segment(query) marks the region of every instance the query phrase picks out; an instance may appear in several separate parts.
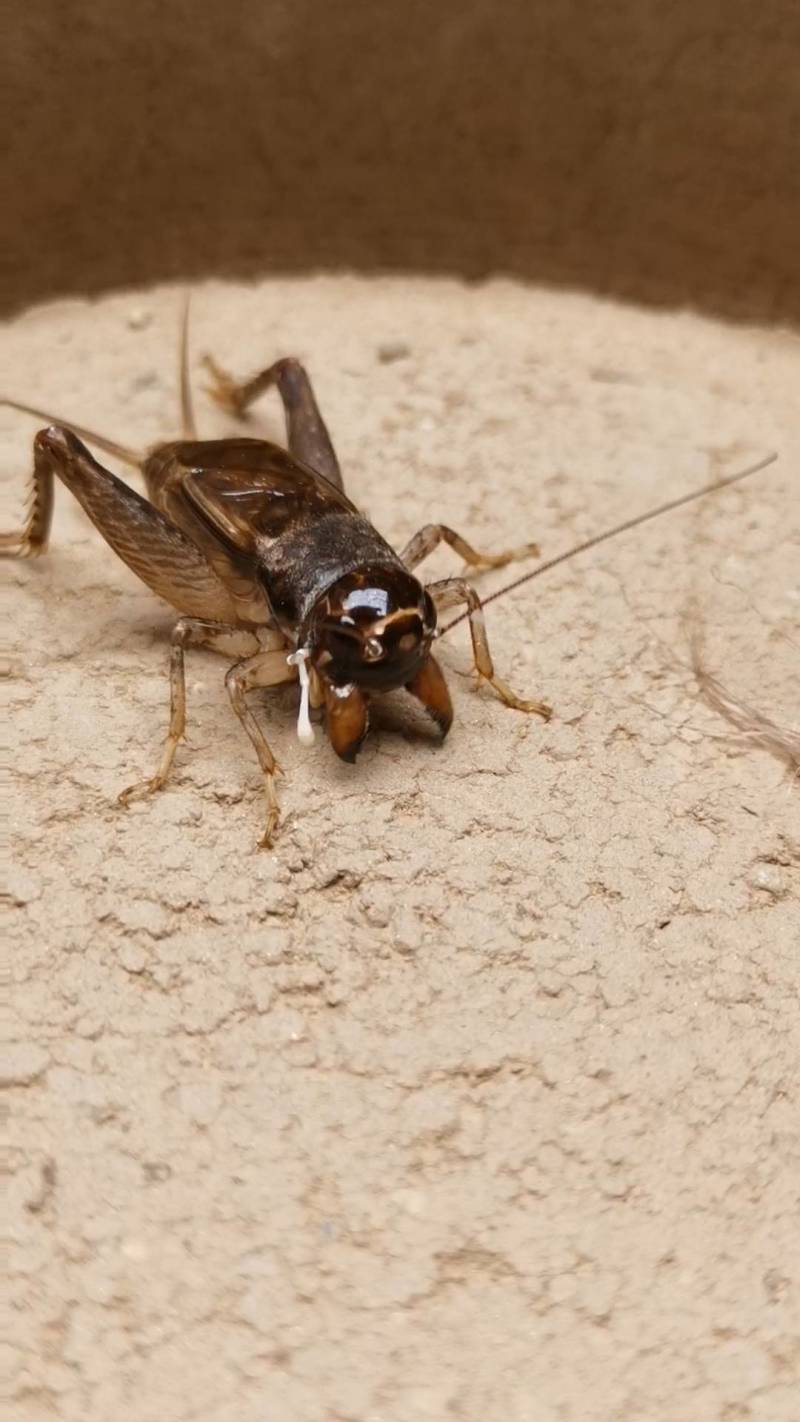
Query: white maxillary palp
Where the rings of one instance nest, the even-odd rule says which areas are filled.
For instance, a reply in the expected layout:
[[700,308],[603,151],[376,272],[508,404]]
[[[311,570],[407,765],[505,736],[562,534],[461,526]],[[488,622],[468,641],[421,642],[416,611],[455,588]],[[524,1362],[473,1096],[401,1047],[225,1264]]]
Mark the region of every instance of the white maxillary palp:
[[303,647],[288,655],[286,659],[288,665],[297,667],[301,691],[301,697],[297,725],[297,731],[298,739],[305,745],[313,744],[315,737],[309,714],[310,694],[310,680],[307,665],[309,654],[308,648]]

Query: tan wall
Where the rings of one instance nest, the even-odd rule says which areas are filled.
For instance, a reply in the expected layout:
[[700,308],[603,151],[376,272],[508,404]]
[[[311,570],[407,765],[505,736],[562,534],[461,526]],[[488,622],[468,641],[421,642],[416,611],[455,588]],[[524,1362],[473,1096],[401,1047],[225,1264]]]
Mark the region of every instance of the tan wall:
[[18,13],[4,40],[12,68],[1,89],[12,106],[2,142],[9,165],[2,201],[3,247],[22,259],[6,265],[0,300],[7,309],[52,294],[177,277],[344,265],[368,270],[383,266],[483,275],[492,269],[660,302],[689,303],[724,312],[797,319],[800,313],[797,249],[800,238],[800,10],[795,0],[451,0],[170,0],[45,0],[34,7],[12,0]]

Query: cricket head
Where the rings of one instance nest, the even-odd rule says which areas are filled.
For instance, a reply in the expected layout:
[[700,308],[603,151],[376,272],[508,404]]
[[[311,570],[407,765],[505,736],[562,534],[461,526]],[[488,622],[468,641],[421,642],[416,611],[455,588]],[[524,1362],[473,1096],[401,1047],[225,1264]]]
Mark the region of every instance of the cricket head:
[[[366,566],[340,577],[317,601],[307,622],[302,639],[303,654],[319,682],[326,709],[327,733],[338,756],[353,762],[367,731],[369,695],[404,687],[419,696],[420,679],[426,684],[437,620],[434,602],[421,584],[405,569]],[[449,698],[444,687],[447,705],[427,706],[442,727],[450,722]]]

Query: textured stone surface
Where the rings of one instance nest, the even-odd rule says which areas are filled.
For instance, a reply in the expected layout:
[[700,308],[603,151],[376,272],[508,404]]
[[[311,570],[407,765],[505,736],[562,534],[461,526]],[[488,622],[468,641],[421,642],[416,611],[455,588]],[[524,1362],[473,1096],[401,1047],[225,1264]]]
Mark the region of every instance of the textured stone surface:
[[[13,1300],[8,1339],[13,1422],[190,1422],[618,1422],[787,1422],[796,1415],[800,1309],[798,1243],[798,798],[779,763],[747,747],[698,701],[687,668],[686,601],[698,596],[712,667],[740,694],[787,723],[797,716],[797,340],[514,287],[336,279],[198,291],[194,342],[243,372],[282,352],[308,360],[354,496],[398,544],[425,521],[442,518],[491,550],[536,536],[544,554],[775,447],[782,460],[756,480],[562,568],[491,608],[488,623],[501,674],[557,708],[547,727],[471,690],[463,628],[441,645],[458,717],[443,749],[398,702],[353,769],[296,741],[291,689],[256,701],[283,767],[284,834],[272,855],[254,849],[262,803],[256,766],[223,694],[224,660],[199,652],[189,659],[189,734],[172,785],[156,800],[119,812],[114,794],[153,765],[166,721],[165,643],[171,615],[118,564],[59,486],[54,543],[47,559],[10,566],[15,850],[11,967],[16,1015],[9,1052]],[[137,445],[175,432],[176,292],[159,290],[33,310],[3,332],[4,388]],[[18,518],[34,422],[2,412],[5,525]],[[252,429],[278,433],[277,409],[265,400]],[[198,400],[204,432],[223,431],[224,419]]]

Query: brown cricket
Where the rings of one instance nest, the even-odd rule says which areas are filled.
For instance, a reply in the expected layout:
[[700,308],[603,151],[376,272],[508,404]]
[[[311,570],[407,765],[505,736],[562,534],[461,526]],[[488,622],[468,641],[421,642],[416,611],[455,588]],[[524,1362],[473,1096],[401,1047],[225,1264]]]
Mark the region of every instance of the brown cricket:
[[[454,719],[450,694],[432,650],[441,611],[461,605],[465,610],[444,631],[466,616],[469,621],[475,670],[508,706],[549,719],[549,706],[517,696],[494,672],[479,595],[462,575],[424,584],[411,571],[443,541],[453,548],[472,571],[493,568],[539,553],[533,542],[494,556],[479,552],[449,526],[426,523],[398,555],[346,496],[338,461],[305,369],[295,358],[280,358],[247,382],[237,383],[206,356],[213,399],[240,420],[260,394],[276,386],[285,412],[288,450],[263,439],[236,437],[205,441],[197,439],[188,376],[188,306],[181,340],[181,398],[184,436],[139,454],[79,426],[9,398],[0,403],[50,422],[34,436],[31,504],[23,530],[0,536],[0,550],[11,556],[37,556],[47,549],[54,499],[54,474],[70,489],[110,547],[146,585],[180,612],[170,639],[170,725],[156,774],[120,793],[121,804],[159,790],[168,778],[186,722],[184,653],[188,645],[213,646],[233,632],[250,634],[252,654],[230,667],[224,679],[233,708],[253,745],[265,780],[266,822],[260,845],[270,846],[279,820],[275,757],[247,702],[247,692],[300,678],[301,698],[298,733],[305,742],[313,738],[308,708],[323,708],[328,738],[340,758],[353,762],[367,732],[370,697],[403,687],[419,700],[445,738]],[[558,556],[492,595],[491,601],[572,556],[675,507],[758,471],[775,456],[752,468],[645,513]],[[148,497],[142,496],[92,457],[84,438],[142,472]]]
[[[160,444],[140,456],[65,420],[51,424],[34,438],[33,498],[22,533],[2,536],[3,551],[30,557],[46,550],[53,506],[54,474],[72,492],[109,545],[140,579],[182,614],[173,629],[170,661],[171,705],[169,731],[155,776],[122,792],[123,804],[164,786],[186,725],[184,651],[188,645],[211,645],[234,630],[254,636],[254,654],[230,668],[225,679],[232,706],[254,746],[265,779],[266,823],[262,844],[269,845],[278,822],[274,755],[247,702],[247,692],[301,677],[303,691],[299,729],[304,740],[312,736],[307,708],[324,706],[327,735],[340,758],[353,762],[367,732],[370,696],[403,687],[420,700],[445,737],[454,718],[447,685],[431,650],[440,609],[463,603],[468,609],[476,669],[508,705],[548,717],[548,706],[519,698],[494,673],[478,596],[463,578],[450,578],[425,586],[410,572],[444,540],[472,567],[497,567],[537,551],[532,543],[500,555],[481,555],[454,531],[440,524],[423,526],[399,556],[346,496],[336,455],[304,367],[291,357],[278,360],[250,381],[237,385],[206,357],[214,382],[211,394],[240,419],[258,396],[275,385],[286,413],[288,451],[264,439],[242,437],[203,441],[196,438],[188,385],[185,320],[180,367],[185,438]],[[97,462],[79,436],[86,438],[142,471],[148,498],[142,496]],[[48,415],[7,399],[6,404],[50,420]]]

